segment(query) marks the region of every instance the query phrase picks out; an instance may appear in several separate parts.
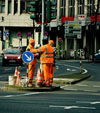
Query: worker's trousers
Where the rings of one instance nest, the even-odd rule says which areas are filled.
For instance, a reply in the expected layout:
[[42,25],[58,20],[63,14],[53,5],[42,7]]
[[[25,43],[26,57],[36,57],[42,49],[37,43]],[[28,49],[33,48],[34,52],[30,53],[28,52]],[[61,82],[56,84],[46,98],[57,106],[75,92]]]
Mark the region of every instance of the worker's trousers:
[[53,80],[52,68],[53,64],[51,63],[46,63],[42,64],[42,72],[44,81],[43,84],[48,87],[48,86],[52,86]]

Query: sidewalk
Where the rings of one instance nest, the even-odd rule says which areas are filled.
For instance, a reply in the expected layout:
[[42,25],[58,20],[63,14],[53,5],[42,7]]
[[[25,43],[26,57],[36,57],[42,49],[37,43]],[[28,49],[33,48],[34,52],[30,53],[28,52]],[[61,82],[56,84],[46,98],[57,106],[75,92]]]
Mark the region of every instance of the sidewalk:
[[[80,59],[69,59],[67,60],[59,60],[57,61],[61,61],[74,62],[80,62]],[[90,63],[93,61],[89,59],[82,59],[81,61],[87,63],[85,62]]]
[[60,86],[68,84],[72,85],[73,84],[77,83],[81,81],[90,78],[88,77],[92,77],[91,76],[87,74],[81,75],[83,74],[73,74],[71,75],[67,75],[59,76],[59,78],[54,78],[53,87],[34,87],[30,88],[26,87],[13,86],[9,86],[7,81],[2,82],[1,80],[0,83],[0,89],[4,91],[9,91],[13,92],[20,91],[56,91],[61,89]]

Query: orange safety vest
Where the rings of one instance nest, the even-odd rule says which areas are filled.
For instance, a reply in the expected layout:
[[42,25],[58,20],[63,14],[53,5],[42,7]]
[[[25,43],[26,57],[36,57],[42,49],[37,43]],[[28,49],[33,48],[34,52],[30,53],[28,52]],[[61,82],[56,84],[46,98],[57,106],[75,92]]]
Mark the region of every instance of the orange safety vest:
[[54,55],[53,48],[48,44],[47,44],[43,46],[39,49],[42,53],[40,57],[40,62],[43,63],[53,63],[54,61]]

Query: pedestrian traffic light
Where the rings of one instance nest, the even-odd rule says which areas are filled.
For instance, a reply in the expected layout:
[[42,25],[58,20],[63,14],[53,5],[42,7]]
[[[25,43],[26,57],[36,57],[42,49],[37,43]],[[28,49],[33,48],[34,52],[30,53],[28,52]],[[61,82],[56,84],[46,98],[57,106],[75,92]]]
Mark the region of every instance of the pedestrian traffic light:
[[30,2],[30,6],[31,6],[29,10],[29,12],[31,12],[32,13],[30,17],[32,19],[37,21],[35,22],[39,22],[39,1],[33,1],[35,2]]
[[47,22],[49,23],[52,19],[56,19],[56,15],[55,17],[57,11],[57,7],[56,9],[57,3],[56,2],[52,2],[49,0],[47,0]]

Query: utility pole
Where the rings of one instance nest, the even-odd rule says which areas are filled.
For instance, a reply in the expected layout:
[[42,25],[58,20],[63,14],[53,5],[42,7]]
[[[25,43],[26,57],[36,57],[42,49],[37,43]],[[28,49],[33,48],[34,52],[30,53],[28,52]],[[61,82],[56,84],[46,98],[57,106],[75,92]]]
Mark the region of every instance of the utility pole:
[[41,32],[41,45],[43,45],[44,32],[44,6],[45,0],[42,0],[42,19]]

